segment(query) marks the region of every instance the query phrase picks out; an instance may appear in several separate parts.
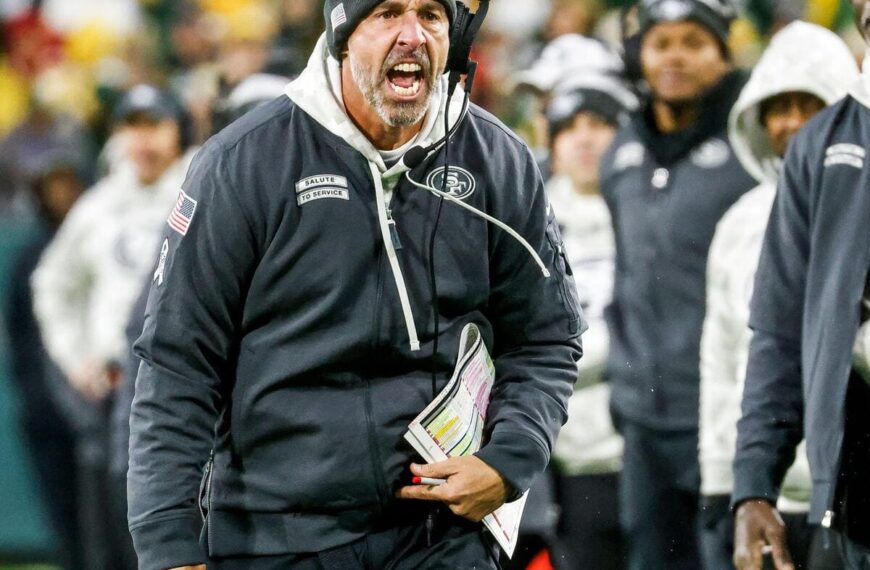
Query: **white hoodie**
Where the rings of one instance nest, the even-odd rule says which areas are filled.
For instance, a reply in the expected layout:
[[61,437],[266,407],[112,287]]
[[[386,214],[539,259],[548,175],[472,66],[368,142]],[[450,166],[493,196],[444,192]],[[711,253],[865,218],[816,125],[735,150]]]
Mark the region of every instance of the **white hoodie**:
[[189,164],[195,150],[191,150],[173,164],[158,181],[148,187],[139,183],[129,165],[122,165],[84,194],[72,209],[42,257],[31,279],[35,313],[46,348],[51,358],[69,378],[87,361],[103,364],[125,360],[127,351],[125,329],[129,314],[149,271],[153,270],[162,227],[176,200]]
[[[760,107],[763,100],[781,93],[799,91],[813,94],[829,105],[843,97],[859,75],[855,59],[840,38],[826,29],[804,22],[793,22],[775,36],[755,68],[730,116],[729,131],[734,150],[746,170],[759,181],[760,185],[742,197],[719,222],[708,258],[707,311],[701,345],[700,454],[703,495],[730,494],[733,488],[732,464],[751,334],[749,327],[749,304],[763,238],[774,199],[781,158],[773,152],[760,119]],[[804,444],[784,482],[779,507],[786,511],[807,511],[811,482]]]
[[562,472],[570,476],[618,472],[621,467],[623,440],[613,426],[609,409],[610,385],[600,381],[608,356],[609,340],[603,309],[611,302],[615,261],[615,241],[610,213],[604,200],[600,195],[579,195],[568,177],[554,176],[547,184],[546,190],[558,222],[563,229],[562,233],[566,250],[575,278],[578,296],[589,328],[583,336],[584,354],[579,363],[579,374],[574,393],[568,403],[569,418],[561,430],[553,452],[554,461]]

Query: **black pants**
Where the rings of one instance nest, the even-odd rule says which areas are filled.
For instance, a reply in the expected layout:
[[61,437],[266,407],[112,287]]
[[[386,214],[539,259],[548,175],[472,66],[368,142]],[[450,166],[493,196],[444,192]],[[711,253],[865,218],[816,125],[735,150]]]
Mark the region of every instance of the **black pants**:
[[598,475],[557,476],[557,496],[561,511],[558,527],[558,556],[553,565],[560,570],[622,570],[626,564],[625,543],[623,539],[618,517],[619,507],[618,492],[619,474],[614,473]]
[[425,525],[421,522],[405,526],[400,526],[372,533],[352,543],[319,553],[290,554],[277,556],[231,557],[210,560],[207,565],[208,570],[457,570],[498,570],[498,546],[490,535],[485,534],[481,524],[474,524],[447,513],[438,516],[429,547]]
[[620,426],[625,440],[624,465],[620,480],[620,521],[628,548],[628,570],[698,570],[701,566],[699,547],[698,520],[700,473],[698,459],[698,431],[662,431],[649,429],[630,421],[623,421]]
[[[782,517],[785,523],[787,532],[787,547],[797,570],[839,570],[843,568],[843,563],[838,545],[830,536],[826,536],[827,530],[808,523],[806,514],[796,514],[783,513]],[[734,568],[732,561],[734,546],[734,520],[730,508],[730,496],[726,495],[702,497],[701,524],[701,538],[704,570],[730,570]]]
[[[38,486],[50,517],[53,528],[58,535],[59,543],[57,561],[64,570],[81,570],[85,568],[80,546],[80,535],[77,517],[78,479],[75,451],[75,437],[69,430],[61,429],[56,425],[50,430],[44,425],[40,425],[46,418],[25,423],[24,430],[28,449],[35,469]],[[50,418],[59,423],[63,421],[59,418]]]

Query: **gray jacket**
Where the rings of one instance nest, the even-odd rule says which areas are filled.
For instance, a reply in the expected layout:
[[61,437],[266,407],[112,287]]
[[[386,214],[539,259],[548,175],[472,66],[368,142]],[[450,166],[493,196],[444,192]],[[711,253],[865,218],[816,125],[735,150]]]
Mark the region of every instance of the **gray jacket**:
[[786,157],[755,280],[750,323],[755,333],[751,344],[734,467],[735,475],[734,505],[748,498],[777,499],[785,471],[794,459],[794,449],[804,436],[813,480],[810,521],[832,523],[843,439],[846,391],[852,363],[852,350],[859,324],[859,310],[870,260],[870,232],[866,231],[870,213],[870,169],[865,156],[870,144],[870,110],[851,96],[815,116],[794,139]]
[[618,420],[625,419],[656,429],[697,430],[699,414],[699,360],[701,331],[705,312],[705,276],[707,255],[717,222],[733,203],[755,184],[733,153],[727,135],[727,116],[745,80],[736,72],[728,76],[708,96],[699,122],[689,131],[667,136],[654,131],[649,109],[636,114],[631,124],[621,129],[601,164],[602,193],[611,211],[616,238],[616,268],[613,300],[606,313],[611,342],[607,371],[613,386],[611,406]]
[[[191,166],[175,216],[165,229],[165,247],[155,271],[144,331],[134,350],[142,359],[132,411],[129,486],[130,527],[143,570],[151,570],[204,561],[197,539],[201,507],[205,516],[204,543],[211,556],[258,555],[324,550],[360,538],[380,524],[415,455],[402,438],[409,421],[431,401],[434,330],[428,273],[428,246],[438,201],[403,177],[395,180],[389,210],[392,236],[384,233],[376,203],[384,198],[374,162],[291,99],[284,96],[248,114],[205,145]],[[463,200],[511,226],[530,243],[552,275],[547,279],[522,245],[503,231],[451,203],[444,203],[435,239],[435,268],[438,296],[438,350],[434,360],[439,390],[450,377],[463,325],[476,322],[493,355],[497,373],[485,429],[488,441],[477,455],[501,473],[517,492],[525,490],[546,465],[573,386],[583,324],[555,218],[547,207],[541,176],[527,147],[489,114],[473,106],[455,135],[450,162],[457,167],[449,188]],[[436,178],[443,150],[409,173],[417,181]],[[308,90],[323,100],[331,93]],[[202,476],[211,449],[215,455]],[[408,338],[419,337],[420,351]]]

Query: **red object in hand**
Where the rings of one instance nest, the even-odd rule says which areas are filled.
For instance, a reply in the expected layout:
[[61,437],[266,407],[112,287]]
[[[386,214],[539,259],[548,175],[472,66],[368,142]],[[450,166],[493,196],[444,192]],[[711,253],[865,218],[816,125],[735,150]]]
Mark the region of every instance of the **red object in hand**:
[[544,549],[532,560],[526,568],[526,570],[554,570],[548,550]]

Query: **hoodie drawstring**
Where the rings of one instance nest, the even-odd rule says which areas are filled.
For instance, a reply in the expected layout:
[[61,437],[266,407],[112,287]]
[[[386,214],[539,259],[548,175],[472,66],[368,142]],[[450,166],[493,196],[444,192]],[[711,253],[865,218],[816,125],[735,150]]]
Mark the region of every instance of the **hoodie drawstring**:
[[374,181],[379,224],[381,231],[383,243],[386,250],[400,299],[410,342],[410,351],[420,351],[420,344],[406,286],[396,253],[391,231],[395,229],[395,221],[388,220],[384,189],[380,173],[376,165],[370,162],[369,167]]

